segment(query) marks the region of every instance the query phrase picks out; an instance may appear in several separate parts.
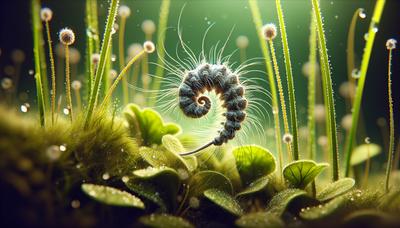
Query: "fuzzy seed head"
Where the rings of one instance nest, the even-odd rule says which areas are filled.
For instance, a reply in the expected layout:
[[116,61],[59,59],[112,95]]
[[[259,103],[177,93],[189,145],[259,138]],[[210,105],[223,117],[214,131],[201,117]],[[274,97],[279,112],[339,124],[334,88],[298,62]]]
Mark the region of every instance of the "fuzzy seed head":
[[19,63],[19,64],[23,62],[24,62],[25,58],[25,54],[22,50],[18,49],[14,50],[11,54],[11,57],[14,63]]
[[356,91],[356,87],[353,82],[346,81],[341,84],[339,88],[339,93],[342,97],[347,98],[351,98],[355,96]]
[[393,39],[388,39],[386,43],[386,46],[388,50],[392,50],[396,48],[397,40],[396,40],[392,38]]
[[65,28],[61,30],[59,34],[59,39],[61,43],[68,46],[73,44],[75,41],[75,35],[73,31],[72,30],[68,28]]
[[277,29],[275,25],[276,24],[270,23],[268,24],[267,24],[262,27],[262,31],[261,31],[263,36],[265,40],[272,40],[276,37],[277,33]]
[[128,55],[131,57],[133,57],[139,54],[143,49],[142,45],[138,43],[135,43],[131,44],[128,48]]
[[317,104],[316,106],[315,104],[315,111],[314,109],[315,118],[316,122],[320,123],[325,121],[325,106],[321,104]]
[[[310,62],[306,62],[302,67],[302,71],[303,75],[307,77],[311,75],[312,71],[313,69],[317,75],[319,71],[319,64],[317,63],[313,64]],[[314,70],[313,68],[314,66]]]
[[76,90],[80,90],[82,86],[82,83],[78,80],[74,80],[71,84],[72,89]]
[[242,35],[238,37],[237,36],[236,43],[237,47],[240,49],[244,49],[248,47],[249,41],[247,36]]
[[114,80],[118,75],[117,71],[113,69],[111,69],[109,74],[109,78],[110,80]]
[[293,139],[293,137],[290,133],[286,133],[284,134],[282,139],[284,143],[288,144],[292,143]]
[[143,47],[146,53],[153,53],[155,50],[155,46],[153,42],[151,41],[146,41],[145,43],[144,41]]
[[40,14],[41,20],[45,22],[49,22],[52,18],[53,14],[53,11],[49,8],[45,7],[41,9]]
[[97,65],[99,63],[100,59],[100,54],[96,53],[95,53],[93,54],[92,55],[91,60],[94,65]]
[[78,50],[75,48],[71,48],[69,52],[69,56],[71,64],[75,64],[79,63],[79,62],[81,58],[81,56],[79,50]]
[[156,31],[156,27],[155,23],[151,20],[144,20],[141,27],[144,33],[147,34],[151,35]]
[[328,142],[328,140],[327,136],[319,136],[317,140],[317,142],[319,146],[323,147],[327,146]]
[[131,15],[131,11],[129,7],[125,5],[122,5],[119,7],[118,14],[121,18],[126,18],[130,16]]
[[190,197],[189,200],[189,205],[190,207],[195,209],[199,208],[200,204],[200,202],[198,198],[196,197]]
[[1,82],[1,85],[2,89],[6,90],[10,89],[13,85],[13,81],[9,78],[5,77],[7,78],[3,78]]
[[347,131],[349,131],[352,125],[352,116],[351,114],[347,114],[342,118],[341,123],[341,124],[344,130],[345,129]]

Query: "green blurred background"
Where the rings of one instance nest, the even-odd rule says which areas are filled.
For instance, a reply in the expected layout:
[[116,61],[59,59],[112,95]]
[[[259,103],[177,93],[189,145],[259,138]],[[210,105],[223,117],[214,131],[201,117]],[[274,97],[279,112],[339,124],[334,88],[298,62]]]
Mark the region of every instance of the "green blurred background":
[[[231,39],[227,46],[226,53],[230,53],[236,49],[235,41],[237,36],[246,35],[250,42],[247,52],[247,58],[262,57],[256,33],[247,0],[172,0],[171,5],[168,26],[172,28],[167,31],[166,47],[168,51],[174,52],[177,42],[176,28],[180,11],[185,6],[181,20],[184,39],[197,54],[201,48],[201,40],[206,30],[211,24],[216,23],[207,36],[206,49],[211,47],[218,41],[225,41],[230,31],[234,27]],[[338,124],[345,113],[345,101],[338,93],[338,89],[341,83],[346,80],[346,44],[348,28],[354,11],[358,8],[364,8],[368,18],[358,21],[356,33],[356,66],[359,66],[364,44],[364,35],[367,30],[375,1],[357,0],[353,1],[345,0],[337,0],[331,1],[321,0],[321,9],[324,17],[328,49],[331,62],[337,112]],[[400,1],[394,0],[389,0],[386,5],[375,43],[367,78],[363,102],[363,111],[365,115],[367,124],[367,135],[360,135],[361,138],[369,136],[372,142],[382,140],[375,120],[380,117],[388,118],[387,91],[387,51],[384,44],[388,38],[395,38],[399,41]],[[30,98],[34,100],[34,80],[27,72],[33,68],[32,51],[32,40],[30,26],[29,0],[16,0],[0,2],[0,46],[1,50],[0,63],[0,70],[12,63],[9,56],[12,50],[19,48],[25,51],[27,58],[22,70],[22,76],[21,91],[28,91]],[[300,126],[306,125],[307,89],[307,78],[302,75],[301,70],[303,64],[307,61],[309,52],[308,44],[311,2],[306,0],[282,0],[286,21],[290,51],[293,67]],[[51,23],[53,40],[57,41],[57,32],[64,27],[70,27],[76,32],[77,40],[76,46],[82,53],[85,47],[84,0],[60,0],[54,1],[44,0],[42,5],[52,8],[54,12],[54,18]],[[144,35],[141,29],[141,23],[146,19],[152,19],[157,25],[161,0],[125,0],[120,3],[130,6],[132,13],[127,22],[125,46],[135,42],[142,43],[144,39]],[[395,122],[399,123],[399,77],[398,51],[394,50],[393,83],[395,110]],[[272,22],[278,24],[274,1],[268,0],[258,0],[264,23]],[[104,23],[109,1],[105,0],[99,0],[100,29]],[[282,75],[284,75],[283,54],[281,50],[280,36],[276,45],[277,55]],[[83,54],[78,72],[84,73]],[[254,73],[254,77],[266,78],[266,74]],[[156,62],[156,55],[150,55],[150,61]],[[232,60],[239,61],[239,55],[235,54]],[[255,68],[265,71],[264,64]],[[268,126],[274,125],[271,119]],[[5,74],[2,69],[1,78]],[[154,73],[153,67],[150,73]],[[323,98],[317,98],[320,102]]]

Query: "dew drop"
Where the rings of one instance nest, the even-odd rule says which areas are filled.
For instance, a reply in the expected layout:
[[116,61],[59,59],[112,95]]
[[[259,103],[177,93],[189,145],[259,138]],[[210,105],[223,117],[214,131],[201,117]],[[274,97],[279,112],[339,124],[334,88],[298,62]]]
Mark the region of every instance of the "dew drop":
[[25,113],[29,112],[30,108],[30,104],[29,103],[25,103],[21,105],[20,108],[21,112]]
[[111,176],[107,173],[104,173],[102,176],[103,181],[104,180],[108,180],[110,177]]
[[32,69],[28,71],[29,76],[30,75],[34,75],[34,69],[33,71]]
[[114,62],[116,61],[116,55],[114,53],[111,57],[111,61]]
[[370,137],[366,137],[364,140],[366,144],[370,144]]
[[358,14],[361,19],[365,19],[366,18],[366,14],[364,9],[360,9],[359,14]]
[[127,176],[123,176],[122,179],[123,182],[126,183],[129,181],[129,177]]
[[70,113],[70,111],[68,107],[63,109],[63,113],[66,115],[69,115]]

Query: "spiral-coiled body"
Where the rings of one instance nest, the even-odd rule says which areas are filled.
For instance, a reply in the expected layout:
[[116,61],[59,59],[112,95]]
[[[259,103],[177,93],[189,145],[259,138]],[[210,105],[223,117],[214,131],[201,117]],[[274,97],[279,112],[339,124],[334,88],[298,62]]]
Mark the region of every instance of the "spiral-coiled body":
[[216,94],[219,94],[226,112],[222,114],[225,116],[226,120],[223,124],[223,129],[219,131],[219,135],[213,139],[213,141],[195,151],[185,154],[192,154],[212,144],[215,145],[220,145],[235,137],[235,132],[241,128],[241,124],[246,116],[245,110],[247,106],[247,101],[244,95],[244,88],[240,83],[238,76],[225,66],[223,65],[218,65],[204,64],[191,71],[187,72],[179,88],[179,106],[185,115],[194,118],[199,118],[207,114],[211,107],[211,101],[207,96],[201,95],[206,91],[214,90]]

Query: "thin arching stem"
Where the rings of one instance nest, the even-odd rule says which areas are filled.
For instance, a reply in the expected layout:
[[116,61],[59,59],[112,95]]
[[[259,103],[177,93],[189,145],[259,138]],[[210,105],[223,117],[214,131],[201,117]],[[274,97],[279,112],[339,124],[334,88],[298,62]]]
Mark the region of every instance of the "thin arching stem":
[[[121,71],[124,67],[125,63],[125,56],[124,45],[126,18],[127,17],[121,17],[119,29],[119,46],[118,44],[119,50],[119,59],[120,69]],[[129,96],[128,85],[127,77],[123,77],[122,81],[123,93],[123,103],[124,105],[128,104],[129,100]],[[106,72],[106,75],[108,75],[108,72]]]
[[52,41],[50,33],[50,26],[48,21],[45,21],[46,32],[47,36],[48,45],[49,53],[50,64],[51,72],[52,88],[51,99],[51,106],[52,114],[51,112],[52,123],[54,126],[55,116],[55,110],[56,90],[56,83],[55,64],[53,50],[52,45]]
[[72,104],[71,91],[70,72],[69,53],[69,46],[67,45],[65,45],[65,69],[66,87],[66,91],[67,107],[69,111],[69,116],[71,123],[73,119],[73,111]]
[[386,175],[385,189],[387,193],[389,191],[390,177],[393,163],[394,151],[394,127],[393,106],[393,102],[391,86],[391,69],[392,53],[392,49],[389,50],[388,65],[388,92],[389,112],[390,117],[389,122],[390,134],[389,147],[387,164]]
[[139,53],[129,61],[127,65],[123,68],[109,89],[101,105],[100,109],[103,109],[107,104],[111,97],[119,82],[134,63],[141,57],[146,53],[145,50],[143,50]]

